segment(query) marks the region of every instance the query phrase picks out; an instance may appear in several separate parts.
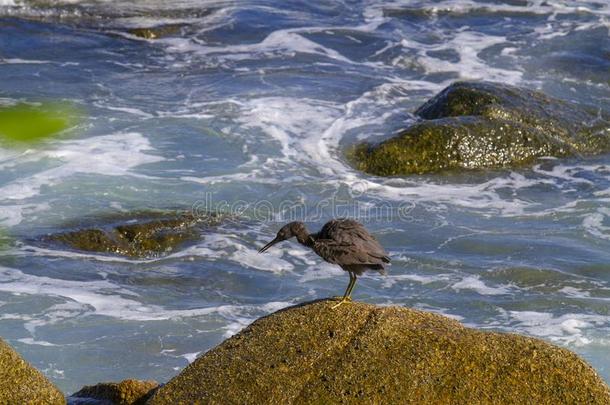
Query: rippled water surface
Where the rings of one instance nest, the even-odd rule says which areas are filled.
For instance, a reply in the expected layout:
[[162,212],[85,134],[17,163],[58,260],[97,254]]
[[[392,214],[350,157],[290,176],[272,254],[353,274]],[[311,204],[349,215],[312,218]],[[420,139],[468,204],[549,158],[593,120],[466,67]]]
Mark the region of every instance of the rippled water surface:
[[[260,218],[257,202],[266,201],[281,222],[283,201],[301,203],[312,230],[337,214],[375,217],[366,224],[388,250],[393,262],[389,276],[368,275],[359,280],[354,298],[380,304],[398,304],[446,314],[474,327],[523,333],[551,341],[580,353],[610,382],[610,156],[575,160],[544,159],[530,169],[389,178],[372,177],[353,170],[344,162],[343,149],[360,139],[381,140],[413,121],[412,110],[457,79],[481,79],[525,86],[594,108],[610,110],[610,5],[604,1],[533,0],[359,1],[342,2],[260,1],[128,1],[0,1],[0,104],[70,101],[84,117],[58,139],[26,147],[0,146],[0,224],[12,240],[0,253],[0,335],[69,394],[85,384],[128,377],[166,381],[198,356],[258,317],[294,303],[343,293],[349,277],[293,242],[259,256],[256,250],[273,237],[280,223]],[[65,229],[67,223],[94,220],[101,215],[143,209],[198,209],[224,201],[238,205],[243,214],[164,258],[137,260],[77,252],[34,243],[40,235]],[[150,40],[137,37],[132,29],[169,25],[165,36]]]

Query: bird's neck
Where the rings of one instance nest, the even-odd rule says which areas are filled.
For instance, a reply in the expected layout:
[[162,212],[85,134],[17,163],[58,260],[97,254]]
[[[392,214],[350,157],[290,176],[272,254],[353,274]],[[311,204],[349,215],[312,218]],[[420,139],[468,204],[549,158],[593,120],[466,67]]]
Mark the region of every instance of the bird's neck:
[[310,234],[307,229],[306,229],[296,235],[296,238],[299,243],[307,247],[312,247],[313,245],[315,240],[314,235]]

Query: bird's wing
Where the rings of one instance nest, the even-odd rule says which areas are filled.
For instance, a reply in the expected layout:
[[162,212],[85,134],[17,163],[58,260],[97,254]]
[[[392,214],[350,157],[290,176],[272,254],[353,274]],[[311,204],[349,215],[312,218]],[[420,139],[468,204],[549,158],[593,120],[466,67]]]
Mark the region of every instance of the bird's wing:
[[386,251],[372,235],[358,221],[347,219],[329,221],[317,236],[316,242],[314,247],[317,253],[325,260],[331,263],[342,265],[382,265],[391,262]]

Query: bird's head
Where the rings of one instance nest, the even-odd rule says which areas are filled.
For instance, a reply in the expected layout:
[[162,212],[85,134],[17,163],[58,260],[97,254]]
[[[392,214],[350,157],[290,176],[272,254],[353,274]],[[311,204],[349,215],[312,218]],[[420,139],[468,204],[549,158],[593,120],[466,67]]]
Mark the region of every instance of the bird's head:
[[280,242],[291,238],[296,236],[300,243],[304,243],[308,236],[308,232],[306,226],[302,222],[297,221],[286,224],[282,227],[277,233],[276,237],[262,248],[258,252],[262,253],[269,249],[272,246]]

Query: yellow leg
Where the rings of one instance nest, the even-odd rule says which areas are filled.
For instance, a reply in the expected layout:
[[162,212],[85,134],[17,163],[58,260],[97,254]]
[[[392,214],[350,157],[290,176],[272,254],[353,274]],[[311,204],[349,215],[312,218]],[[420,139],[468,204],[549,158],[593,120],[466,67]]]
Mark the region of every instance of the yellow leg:
[[350,280],[350,285],[348,285],[347,297],[350,301],[351,300],[351,296],[353,289],[354,289],[357,278],[356,274],[352,273],[350,273],[350,276],[353,276],[353,279]]
[[351,301],[351,294],[354,287],[357,279],[356,275],[351,272],[349,272],[350,277],[350,281],[346,290],[340,302],[332,307],[331,309],[334,309],[338,307],[343,304],[348,303]]

